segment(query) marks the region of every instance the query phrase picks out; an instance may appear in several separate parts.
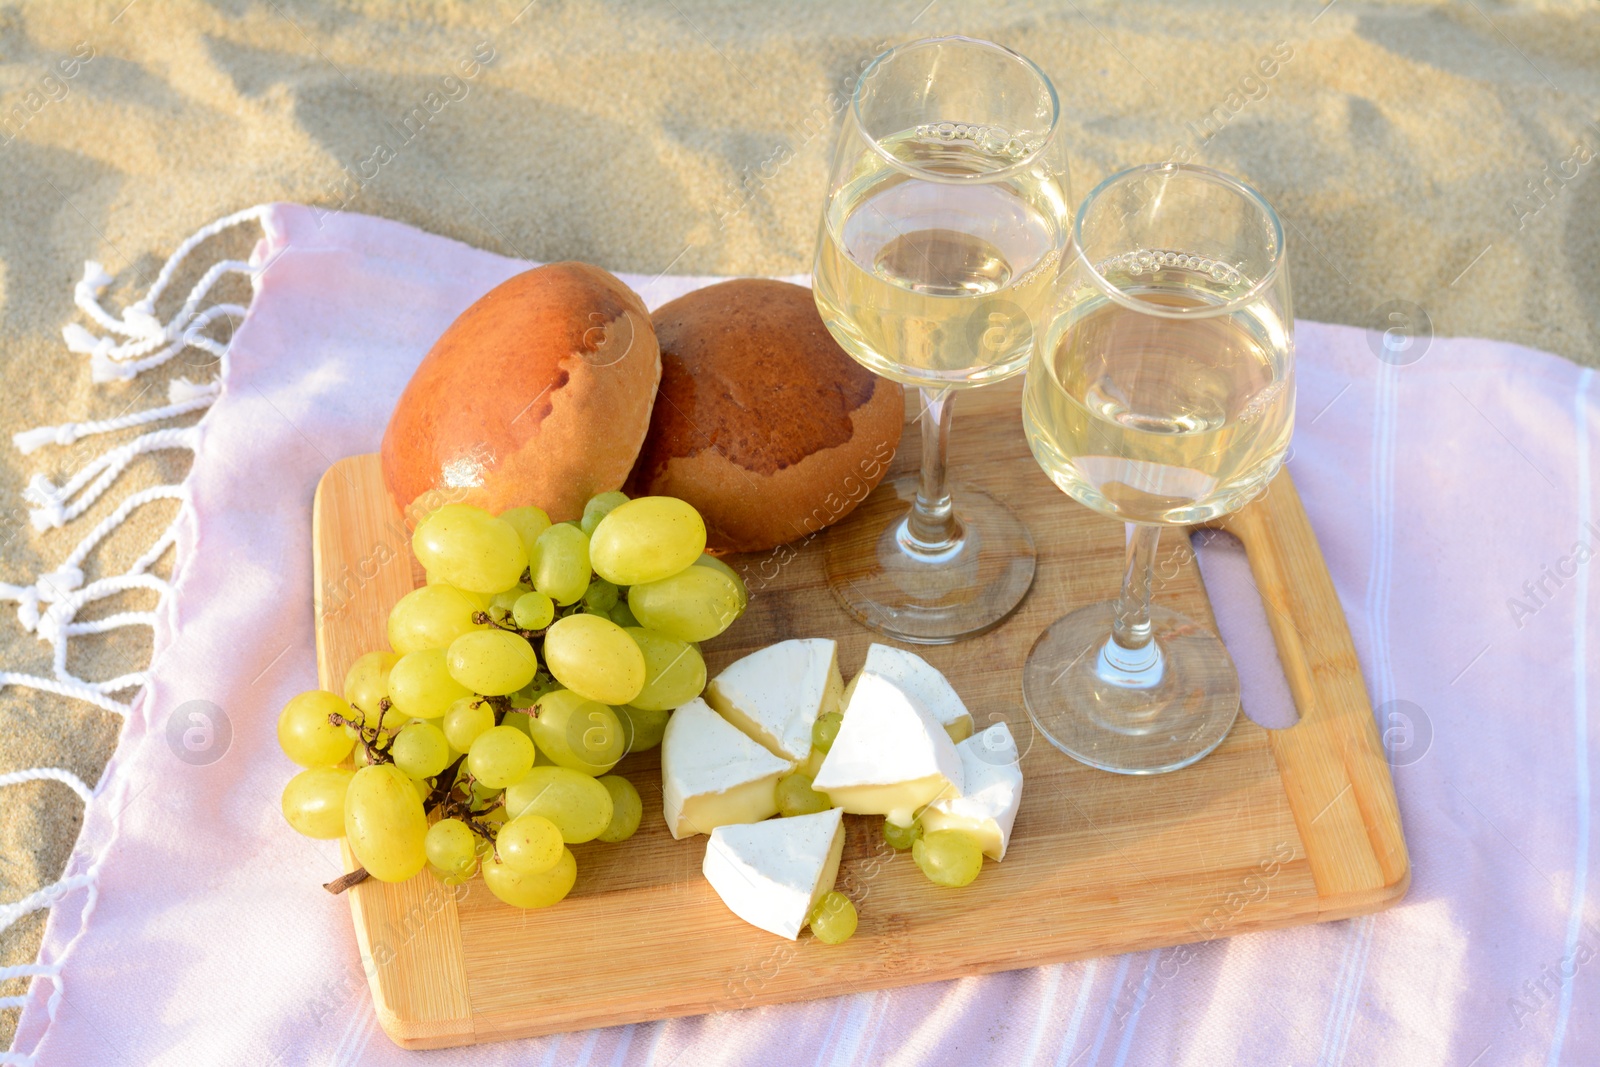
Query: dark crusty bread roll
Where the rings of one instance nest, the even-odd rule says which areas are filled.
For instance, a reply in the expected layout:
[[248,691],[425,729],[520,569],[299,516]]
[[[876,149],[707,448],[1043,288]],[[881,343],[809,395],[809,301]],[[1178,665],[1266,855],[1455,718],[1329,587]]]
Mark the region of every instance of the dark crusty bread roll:
[[715,551],[759,551],[806,536],[846,516],[882,479],[901,437],[904,416],[902,387],[871,373],[848,356],[827,332],[808,288],[773,280],[741,279],[705,287],[662,306],[652,316],[662,356],[662,376],[648,434],[628,483],[631,494],[674,495],[694,505],[706,520],[709,548]]

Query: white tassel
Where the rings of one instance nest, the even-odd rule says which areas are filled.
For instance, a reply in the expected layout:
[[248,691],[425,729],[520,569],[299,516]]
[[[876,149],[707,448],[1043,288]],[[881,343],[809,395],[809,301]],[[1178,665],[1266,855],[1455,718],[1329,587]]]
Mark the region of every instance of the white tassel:
[[81,588],[84,581],[84,572],[76,566],[63,566],[55,571],[40,576],[34,586],[41,601],[59,601]]
[[108,433],[175,417],[208,407],[216,400],[217,392],[213,390],[208,392],[195,391],[185,399],[163,406],[110,419],[78,423],[71,422],[52,427],[45,427],[19,432],[13,435],[13,443],[24,455],[50,444],[68,446],[83,437]]
[[29,454],[47,445],[54,444],[65,446],[75,443],[78,437],[78,424],[66,423],[55,427],[48,426],[20,432],[13,434],[13,443],[23,455]]
[[220,393],[220,381],[214,381],[199,383],[193,382],[186,378],[180,377],[170,381],[168,385],[168,398],[171,403],[179,404],[205,397],[217,397]]
[[98,350],[103,343],[108,349],[111,343],[109,339],[98,337],[78,323],[68,323],[62,330],[63,339],[69,350],[77,354],[89,355]]
[[17,586],[0,582],[0,600],[6,600],[18,603],[18,619],[24,630],[32,632],[37,625],[39,618],[39,597],[35,585]]
[[121,446],[107,451],[85,466],[64,485],[57,487],[42,475],[35,475],[23,493],[24,499],[36,507],[29,515],[34,527],[42,531],[60,526],[86,511],[137,456],[150,452],[179,448],[194,450],[198,447],[198,426],[150,431]]

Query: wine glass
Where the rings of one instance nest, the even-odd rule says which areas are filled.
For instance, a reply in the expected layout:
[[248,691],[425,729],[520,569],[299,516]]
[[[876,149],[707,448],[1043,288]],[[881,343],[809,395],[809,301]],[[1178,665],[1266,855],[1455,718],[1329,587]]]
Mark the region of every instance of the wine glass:
[[998,44],[958,36],[920,40],[884,52],[862,73],[837,143],[813,272],[815,299],[828,330],[851,356],[877,374],[918,388],[922,444],[920,477],[893,480],[825,536],[828,583],[845,607],[863,624],[908,643],[945,643],[990,629],[1015,609],[1033,581],[1035,550],[1028,530],[1006,506],[974,488],[947,486],[945,467],[955,392],[1022,373],[1034,348],[1034,320],[1043,310],[1065,246],[1069,213],[1058,98],[1048,79],[1031,61]]
[[1024,428],[1036,460],[1057,485],[1080,503],[1129,523],[1122,588],[1118,599],[1082,608],[1056,621],[1039,637],[1024,666],[1023,689],[1028,715],[1051,742],[1080,761],[1108,771],[1142,775],[1174,770],[1199,760],[1222,742],[1240,709],[1237,671],[1220,639],[1197,621],[1150,602],[1154,557],[1162,527],[1202,523],[1239,508],[1264,489],[1282,466],[1294,423],[1293,316],[1283,229],[1273,209],[1258,193],[1228,175],[1194,165],[1163,163],[1123,170],[1096,187],[1078,210],[1049,325],[1028,371],[1023,404]]

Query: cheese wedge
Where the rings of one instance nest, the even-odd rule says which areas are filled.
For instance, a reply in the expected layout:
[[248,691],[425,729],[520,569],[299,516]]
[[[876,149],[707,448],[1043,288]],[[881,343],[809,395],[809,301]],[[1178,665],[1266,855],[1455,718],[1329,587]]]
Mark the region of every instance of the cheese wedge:
[[750,654],[728,666],[707,687],[703,698],[718,712],[775,755],[798,762],[806,760],[812,750],[812,727],[818,715],[838,710],[843,686],[838,664],[836,642],[829,638],[784,640]]
[[955,746],[941,724],[921,704],[891,679],[870,670],[858,675],[837,736],[814,778],[814,788],[827,794],[834,804],[850,813],[883,815],[898,825],[910,825],[924,806],[946,792],[959,796],[963,782],[961,760]]
[[705,877],[734,914],[757,927],[793,940],[798,938],[819,898],[834,887],[846,836],[839,808],[823,812],[744,825],[723,825],[712,832],[702,866]]
[[956,829],[968,832],[981,842],[984,853],[999,862],[1004,857],[1020,802],[1023,781],[1017,747],[1005,722],[997,722],[957,746],[962,763],[963,787],[960,796],[936,798],[921,814],[924,831]]
[[758,822],[777,813],[776,782],[793,768],[792,762],[774,756],[720,716],[698,697],[674,711],[667,723],[661,747],[664,816],[674,839],[710,832],[725,824]]
[[[959,743],[972,735],[974,727],[972,716],[948,680],[928,662],[914,653],[883,644],[872,643],[861,672],[873,671],[895,682],[939,721],[954,742]],[[848,707],[856,682],[860,679],[859,673],[842,695],[842,703]]]

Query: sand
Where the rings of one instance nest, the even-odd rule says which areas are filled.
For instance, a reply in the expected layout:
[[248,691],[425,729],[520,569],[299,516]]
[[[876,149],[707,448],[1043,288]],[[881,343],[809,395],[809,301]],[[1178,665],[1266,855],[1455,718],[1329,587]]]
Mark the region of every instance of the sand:
[[[1278,205],[1290,231],[1297,314],[1306,318],[1382,327],[1423,310],[1437,333],[1508,339],[1595,364],[1600,320],[1600,17],[1576,4],[1427,6],[1292,2],[1235,9],[1217,5],[1010,4],[829,1],[807,6],[677,0],[630,7],[593,3],[352,3],[325,10],[300,1],[59,4],[36,0],[0,10],[0,305],[3,309],[1,432],[136,409],[163,395],[167,378],[211,373],[201,352],[128,385],[97,386],[59,339],[84,258],[98,259],[119,279],[110,306],[141,290],[174,245],[204,222],[260,201],[294,200],[386,216],[501,252],[536,259],[578,258],[622,271],[747,274],[807,271],[838,102],[863,62],[887,43],[948,31],[993,38],[1029,54],[1053,77],[1063,98],[1075,196],[1129,163],[1189,158],[1241,174]],[[128,490],[182,473],[185,459],[142,459],[84,521],[42,536],[29,528],[19,491],[35,471],[63,478],[105,446],[104,438],[24,457],[0,448],[0,581],[24,582],[53,565]],[[75,703],[14,689],[0,691],[0,770],[58,764],[94,783],[117,739],[117,719]],[[9,789],[0,808],[0,900],[19,900],[58,875],[78,829],[80,804],[64,787],[43,783]],[[148,635],[126,630],[113,639],[75,644],[73,668],[96,678],[144,666]],[[114,537],[90,564],[89,576],[122,570],[171,515],[157,505]],[[0,664],[48,674],[47,645],[0,621]],[[0,965],[32,960],[43,913],[0,935]],[[380,141],[395,157],[361,176]],[[9,1045],[15,1012],[0,1014],[0,1034]],[[406,125],[433,92],[437,108]]]

